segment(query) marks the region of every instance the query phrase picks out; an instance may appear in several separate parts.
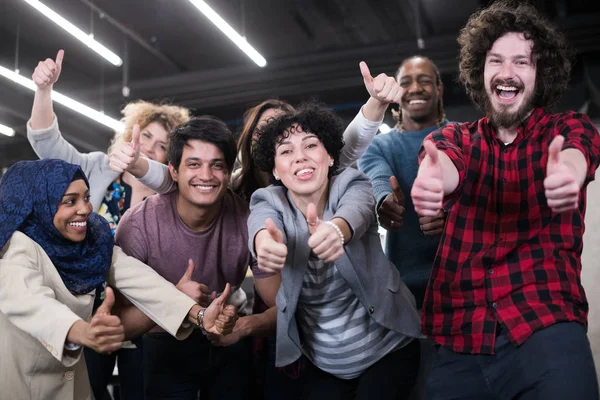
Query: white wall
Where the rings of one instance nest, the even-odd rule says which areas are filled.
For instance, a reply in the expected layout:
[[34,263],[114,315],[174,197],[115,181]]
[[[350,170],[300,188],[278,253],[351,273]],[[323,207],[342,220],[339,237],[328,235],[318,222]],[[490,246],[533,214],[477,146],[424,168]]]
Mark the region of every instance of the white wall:
[[596,180],[591,183],[588,187],[587,192],[586,231],[584,235],[584,247],[582,259],[582,283],[586,291],[590,307],[588,335],[595,361],[597,371],[600,379],[600,169],[596,173]]

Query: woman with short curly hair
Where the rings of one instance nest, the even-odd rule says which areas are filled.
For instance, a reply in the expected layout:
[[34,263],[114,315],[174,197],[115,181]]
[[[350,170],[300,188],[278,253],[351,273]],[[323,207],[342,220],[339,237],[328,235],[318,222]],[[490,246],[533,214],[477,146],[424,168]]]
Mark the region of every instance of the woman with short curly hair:
[[318,104],[306,104],[293,113],[281,116],[261,130],[254,150],[256,166],[271,176],[272,186],[255,191],[251,200],[249,221],[249,246],[262,270],[281,272],[282,283],[277,296],[277,366],[285,366],[305,356],[309,361],[303,374],[302,399],[407,399],[415,381],[419,365],[419,343],[412,339],[421,337],[414,297],[402,281],[398,271],[383,253],[378,233],[374,201],[369,178],[351,167],[337,173],[342,146],[343,123],[332,111]]

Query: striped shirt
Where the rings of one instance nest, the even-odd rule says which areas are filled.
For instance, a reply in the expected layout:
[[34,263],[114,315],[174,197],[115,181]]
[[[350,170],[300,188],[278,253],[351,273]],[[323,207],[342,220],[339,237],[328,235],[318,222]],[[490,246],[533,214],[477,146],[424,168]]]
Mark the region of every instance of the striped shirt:
[[341,379],[352,379],[357,377],[369,367],[391,352],[408,344],[413,339],[383,327],[375,322],[358,299],[333,263],[324,263],[319,260],[311,260],[307,268],[298,302],[297,318],[303,337],[303,352],[316,367]]

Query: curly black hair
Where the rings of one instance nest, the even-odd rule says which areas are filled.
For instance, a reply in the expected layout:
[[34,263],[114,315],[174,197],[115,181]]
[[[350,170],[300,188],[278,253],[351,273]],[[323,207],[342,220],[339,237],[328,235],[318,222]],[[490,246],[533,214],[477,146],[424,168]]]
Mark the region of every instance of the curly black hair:
[[465,86],[468,94],[480,109],[485,112],[489,109],[489,102],[484,83],[484,66],[487,53],[497,39],[509,32],[523,33],[526,39],[533,41],[532,56],[536,66],[536,86],[532,106],[537,107],[551,107],[560,99],[569,81],[573,54],[564,35],[533,6],[523,1],[507,0],[500,0],[472,15],[458,36],[458,42],[460,46],[459,79]]
[[343,140],[344,124],[341,118],[323,104],[315,102],[308,102],[299,106],[295,112],[287,113],[275,119],[262,128],[253,148],[253,153],[255,164],[259,169],[270,174],[270,180],[272,184],[281,185],[280,181],[275,180],[272,174],[275,163],[275,153],[277,144],[289,136],[296,127],[301,128],[303,132],[309,132],[315,134],[323,144],[327,152],[334,160],[333,166],[329,168],[328,177],[331,178],[337,171],[340,153],[344,144]]

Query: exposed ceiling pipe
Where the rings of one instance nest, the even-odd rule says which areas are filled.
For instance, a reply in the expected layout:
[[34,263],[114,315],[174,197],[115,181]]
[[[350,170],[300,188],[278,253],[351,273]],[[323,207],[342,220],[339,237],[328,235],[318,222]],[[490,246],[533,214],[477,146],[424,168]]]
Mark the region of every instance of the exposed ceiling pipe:
[[184,72],[186,68],[154,47],[153,45],[148,42],[136,32],[121,23],[94,4],[92,1],[88,0],[79,0],[86,5],[92,10],[98,14],[100,18],[106,21],[121,32],[154,56],[173,68],[179,72]]

